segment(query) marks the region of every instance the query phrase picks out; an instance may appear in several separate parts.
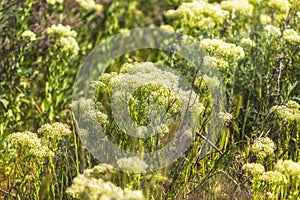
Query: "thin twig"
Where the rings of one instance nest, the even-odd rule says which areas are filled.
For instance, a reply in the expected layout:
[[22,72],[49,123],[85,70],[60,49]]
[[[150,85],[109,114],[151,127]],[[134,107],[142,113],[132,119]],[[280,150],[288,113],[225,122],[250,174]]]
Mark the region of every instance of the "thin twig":
[[222,155],[223,155],[222,151],[220,149],[219,150],[217,146],[212,143],[209,139],[200,133],[198,132],[195,133],[211,145],[216,151]]

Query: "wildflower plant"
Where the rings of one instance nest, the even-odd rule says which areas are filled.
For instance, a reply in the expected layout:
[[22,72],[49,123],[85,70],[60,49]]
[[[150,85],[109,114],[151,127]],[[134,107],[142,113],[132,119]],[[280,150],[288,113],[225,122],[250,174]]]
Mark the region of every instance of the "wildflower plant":
[[54,47],[57,48],[61,48],[62,51],[76,55],[78,54],[79,48],[78,44],[75,38],[76,38],[77,34],[74,30],[71,30],[71,27],[67,25],[67,26],[61,25],[63,24],[60,24],[56,25],[52,25],[51,27],[47,28],[46,32],[51,36],[56,37],[56,42]]

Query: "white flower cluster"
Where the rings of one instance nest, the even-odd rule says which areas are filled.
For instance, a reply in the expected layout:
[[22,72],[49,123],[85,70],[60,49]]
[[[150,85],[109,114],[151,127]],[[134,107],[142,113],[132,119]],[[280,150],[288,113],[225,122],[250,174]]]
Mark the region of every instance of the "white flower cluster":
[[125,171],[137,173],[146,173],[148,166],[144,161],[137,157],[130,157],[128,158],[122,158],[117,161],[117,163],[120,168]]
[[246,47],[254,47],[255,46],[255,42],[249,38],[242,38],[241,40],[241,44]]
[[59,25],[53,25],[45,30],[50,35],[54,36],[57,38],[56,43],[57,46],[60,47],[62,51],[69,52],[73,54],[73,55],[77,55],[79,50],[79,47],[77,42],[75,38],[76,38],[77,34],[76,31],[73,30],[72,31],[70,26],[65,26],[61,24],[57,24]]
[[[181,85],[182,84],[186,86],[187,83],[181,83],[179,77],[173,73],[157,68],[154,64],[149,62],[144,63],[126,64],[120,69],[120,74],[111,78],[109,83],[109,87],[113,89],[114,92],[113,97],[116,99],[120,99],[121,102],[125,95],[128,99],[128,95],[133,95],[130,93],[141,87],[147,85],[158,86],[162,87],[161,89],[157,88],[157,94],[162,90],[169,91],[172,93],[168,96],[174,94],[178,100],[180,104],[181,108],[189,108],[189,111],[192,113],[193,117],[197,117],[204,111],[204,106],[197,100],[198,98],[197,94],[192,90],[187,89],[186,91]],[[164,105],[163,101],[169,102],[170,97],[167,96],[165,100],[163,99],[164,95],[161,96],[163,97],[159,100]]]
[[265,157],[273,155],[274,151],[275,149],[276,151],[276,146],[274,142],[271,139],[267,137],[262,137],[255,140],[251,147],[252,152],[260,159],[264,159]]
[[246,163],[248,164],[244,164],[242,168],[244,169],[242,170],[244,170],[251,173],[253,176],[257,176],[263,174],[265,171],[265,169],[263,165],[256,163]]
[[279,160],[274,168],[278,171],[284,174],[288,177],[291,177],[298,181],[300,181],[300,163],[295,162],[291,160]]
[[261,14],[260,17],[260,22],[262,25],[266,25],[270,23],[271,23],[272,19],[270,16],[265,14]]
[[226,10],[237,14],[238,15],[242,15],[248,17],[252,16],[253,12],[253,5],[252,5],[246,0],[228,0],[224,1],[221,1],[220,6],[223,10]]
[[268,25],[263,28],[266,30],[266,31],[268,35],[273,36],[280,36],[281,35],[281,31],[276,27],[271,25]]
[[114,172],[114,168],[110,165],[106,164],[99,164],[95,166],[91,169],[85,169],[83,173],[84,176],[88,178],[94,178],[98,179],[99,178],[104,178],[102,179],[106,178],[104,177],[106,173],[110,173]]
[[300,181],[300,163],[295,162],[291,160],[280,160],[276,163],[274,171],[269,171],[265,172],[265,169],[263,165],[255,163],[248,163],[243,165],[243,169],[251,173],[253,177],[257,177],[261,180],[266,182],[270,184],[280,185],[283,184],[290,182],[290,184],[295,184]]
[[288,0],[270,0],[266,2],[269,12],[273,13],[275,20],[281,22],[279,21],[285,20],[288,14],[290,7]]
[[77,101],[73,101],[70,106],[73,111],[78,112],[88,112],[86,111],[94,110],[95,108],[95,104],[93,100],[91,99],[86,99],[82,97]]
[[118,200],[141,200],[145,199],[141,191],[134,191],[126,189],[124,190],[110,182],[105,182],[103,179],[89,178],[81,174],[78,175],[78,176],[73,179],[72,185],[68,188],[66,192],[71,196],[74,198],[76,198],[88,200],[111,200],[113,199]]
[[229,62],[235,62],[240,59],[244,58],[245,54],[243,48],[235,45],[235,44],[224,42],[223,40],[219,39],[205,39],[201,41],[200,46],[208,52],[211,57],[211,61],[213,64],[213,66],[215,66],[220,69],[224,69],[228,68],[229,64]]
[[236,46],[235,44],[224,42],[223,40],[219,39],[205,39],[201,41],[201,47],[208,51],[209,54],[212,54],[212,56],[221,57],[226,59],[230,59],[237,60],[242,59],[245,55],[245,54],[242,47]]
[[300,35],[295,30],[291,29],[285,29],[283,32],[283,38],[287,41],[294,44],[299,44],[300,42]]
[[124,190],[119,187],[108,181],[104,181],[101,177],[103,173],[109,170],[112,170],[112,166],[103,164],[99,164],[91,169],[84,170],[83,174],[79,174],[78,176],[74,178],[71,186],[66,191],[71,197],[80,199],[91,200],[141,200],[145,199],[143,193],[137,190],[130,190],[126,188]]
[[58,4],[62,4],[64,0],[46,0],[47,3],[51,5],[55,5],[57,3]]
[[228,125],[233,119],[233,117],[231,113],[225,112],[220,112],[218,115],[218,117],[222,119],[225,125]]
[[287,178],[285,175],[278,171],[269,171],[265,172],[261,175],[259,179],[268,183],[269,184],[278,185],[282,185],[288,183]]
[[213,57],[211,57],[211,65],[208,65],[214,68],[223,69],[227,69],[229,66],[229,62],[221,58]]
[[76,31],[70,29],[72,28],[68,25],[65,26],[61,24],[57,24],[59,25],[53,25],[50,27],[46,29],[46,32],[50,35],[54,35],[64,37],[71,37],[75,38],[77,35]]
[[103,7],[102,5],[98,4],[96,4],[94,0],[76,0],[83,9],[89,10],[93,10],[102,11]]
[[64,136],[70,135],[72,133],[68,125],[58,122],[56,122],[52,124],[45,124],[40,127],[37,132],[38,132],[38,134],[46,138],[49,138],[60,139]]
[[271,109],[271,112],[273,112],[279,117],[286,121],[293,121],[300,122],[300,106],[296,101],[290,100],[286,103],[286,105],[277,106],[273,106]]
[[27,41],[35,41],[36,39],[36,34],[33,32],[29,30],[25,30],[27,31],[24,31],[21,35],[22,38]]
[[204,80],[206,85],[211,88],[217,88],[220,84],[220,83],[219,79],[215,76],[212,77],[205,75],[203,76],[203,80]]
[[30,155],[23,155],[26,156],[32,156],[37,158],[41,160],[43,160],[48,157],[54,155],[52,151],[46,146],[42,145],[42,143],[40,139],[38,137],[36,133],[28,132],[30,131],[24,131],[26,132],[21,132],[13,133],[8,136],[8,140],[11,144],[11,145],[17,149],[24,150],[28,150],[28,154]]
[[175,10],[170,10],[165,13],[165,15],[168,19],[172,21],[172,24],[175,28],[182,27],[197,28],[201,30],[207,30],[207,28],[212,28],[216,26],[221,25],[226,18],[228,14],[229,13],[221,9],[219,4],[211,4],[203,0],[198,0],[200,1],[196,1],[189,3],[184,3]]
[[284,20],[285,20],[288,15],[288,13],[290,9],[290,5],[288,0],[269,0],[265,1],[259,0],[249,0],[249,4],[250,2],[259,12],[261,25],[262,24],[264,25],[273,21],[276,25]]
[[100,125],[104,125],[108,123],[108,116],[104,113],[98,110],[96,110],[95,106],[95,102],[91,99],[86,99],[82,97],[77,101],[72,102],[71,106],[70,106],[72,110],[75,114],[80,113],[81,117],[82,115],[82,120],[91,124],[96,123]]

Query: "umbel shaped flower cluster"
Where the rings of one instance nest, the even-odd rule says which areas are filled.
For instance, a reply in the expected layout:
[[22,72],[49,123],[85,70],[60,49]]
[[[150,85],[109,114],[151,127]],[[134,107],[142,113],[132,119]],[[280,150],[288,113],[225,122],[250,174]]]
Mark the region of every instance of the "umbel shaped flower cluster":
[[256,163],[248,163],[243,165],[243,169],[247,172],[251,173],[254,179],[255,178],[264,182],[271,185],[277,185],[277,186],[289,184],[292,190],[294,185],[298,185],[300,182],[300,164],[291,160],[278,160],[275,166],[273,171],[266,171],[265,173],[265,169],[263,165]]
[[46,29],[47,34],[56,38],[56,42],[55,47],[60,48],[62,51],[76,55],[78,54],[79,48],[78,44],[75,38],[76,38],[77,34],[76,31],[72,30],[71,31],[71,27],[67,25],[65,26],[61,24],[57,24],[59,25],[53,25],[50,27]]
[[[163,109],[167,110],[167,118],[176,115],[181,112],[186,108],[190,113],[191,118],[195,119],[202,113],[204,109],[203,105],[199,102],[198,97],[192,90],[188,89],[187,83],[181,83],[181,79],[173,73],[166,70],[163,70],[157,67],[152,63],[135,63],[133,64],[124,64],[120,70],[120,74],[112,73],[102,75],[97,83],[96,90],[96,99],[100,99],[104,91],[108,92],[106,95],[113,100],[115,106],[119,106],[121,109],[116,109],[115,112],[119,112],[120,116],[125,122],[129,116],[131,118],[139,125],[144,126],[152,120],[157,127],[152,130],[161,130],[162,124],[160,123],[161,117],[154,116],[158,109]],[[129,105],[129,109],[123,109]],[[131,111],[128,115],[128,110]],[[155,107],[158,103],[159,106]]]
[[223,40],[219,39],[205,39],[201,41],[200,46],[208,52],[211,57],[212,63],[212,65],[220,69],[225,69],[229,67],[229,63],[234,63],[238,60],[244,58],[245,54],[243,48],[235,45],[235,44],[224,42]]
[[205,31],[212,28],[216,29],[223,25],[226,20],[232,20],[243,17],[244,21],[250,18],[249,17],[253,16],[255,12],[258,12],[261,18],[260,22],[264,25],[269,24],[277,24],[285,20],[291,7],[291,6],[295,6],[292,0],[290,4],[288,0],[271,0],[267,1],[255,0],[230,0],[222,1],[219,3],[209,3],[205,0],[200,0],[189,3],[184,3],[175,10],[170,10],[165,13],[166,18],[170,21],[173,27],[177,29],[179,28],[194,30]]
[[165,13],[165,15],[171,22],[173,27],[176,28],[182,27],[187,30],[191,28],[196,28],[200,30],[205,30],[208,28],[214,28],[222,24],[225,19],[228,12],[221,9],[220,5],[216,4],[211,4],[205,1],[193,1],[195,2],[188,3],[184,3],[176,10],[170,10]]
[[128,158],[123,158],[118,160],[117,163],[118,165],[122,170],[130,172],[145,173],[148,166],[145,162],[137,157],[130,157]]
[[[103,7],[101,4],[96,4],[94,0],[76,0],[81,7],[86,10],[93,10],[102,11]],[[60,4],[61,4],[65,1],[63,0],[47,0],[47,3],[51,5]]]
[[275,114],[276,115],[285,121],[286,121],[290,122],[295,121],[299,123],[300,123],[300,106],[296,101],[290,100],[284,105],[278,106],[274,106],[271,108],[271,112],[274,112]]
[[262,137],[255,140],[251,148],[252,152],[255,154],[258,159],[263,159],[267,157],[268,156],[272,156],[274,153],[275,148],[276,150],[276,146],[275,144],[270,138],[266,137]]
[[112,167],[108,165],[98,165],[91,169],[86,169],[83,173],[74,178],[71,186],[67,189],[67,193],[74,198],[84,199],[89,200],[107,200],[111,199],[118,200],[143,200],[144,196],[142,192],[137,190],[130,190],[126,188],[124,190],[116,185],[109,181],[105,181],[101,176],[107,172],[111,171]]
[[24,31],[21,35],[21,36],[24,40],[29,41],[31,42],[36,40],[36,34],[30,30],[28,30]]
[[248,2],[249,1],[243,0],[228,0],[226,1],[221,1],[220,6],[223,10],[228,11],[233,14],[241,15],[244,16],[248,17],[252,16],[253,12],[253,5]]
[[54,152],[57,148],[58,141],[67,135],[71,134],[71,132],[66,124],[61,123],[57,122],[56,123],[43,125],[38,131],[38,134],[30,132],[29,131],[13,133],[8,136],[7,140],[11,147],[21,154],[20,156],[29,157],[35,158],[42,163],[48,158],[54,156]]
[[283,38],[287,41],[293,44],[299,44],[300,42],[300,35],[293,29],[285,29],[283,32]]
[[21,132],[13,133],[8,136],[8,140],[9,142],[14,148],[19,149],[24,149],[23,155],[24,153],[28,156],[36,158],[41,161],[48,157],[49,156],[53,156],[53,152],[46,146],[43,145],[41,141],[38,137],[36,133],[28,132],[30,131],[24,131],[26,132]]

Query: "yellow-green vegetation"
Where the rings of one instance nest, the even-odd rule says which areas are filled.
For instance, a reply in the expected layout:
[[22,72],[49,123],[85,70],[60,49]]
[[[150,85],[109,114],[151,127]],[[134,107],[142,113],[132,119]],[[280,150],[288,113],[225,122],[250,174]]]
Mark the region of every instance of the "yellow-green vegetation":
[[[196,199],[266,199],[271,200],[286,199],[295,200],[300,198],[300,0],[122,0],[26,0],[20,1],[0,0],[0,199],[41,199],[125,200]],[[199,47],[207,52],[204,65],[220,72],[221,78],[215,74],[194,76],[198,72],[196,67],[176,54],[176,50],[170,47],[170,51],[143,49],[127,53],[116,59],[97,80],[90,84],[96,90],[94,99],[81,98],[72,102],[72,91],[77,73],[88,54],[103,40],[119,33],[130,34],[130,28],[159,27],[168,32],[179,32],[199,41]],[[103,128],[105,135],[96,135],[94,139],[108,139],[122,149],[143,154],[165,147],[174,137],[176,130],[184,129],[178,140],[194,141],[176,161],[157,171],[152,171],[141,155],[120,158],[115,163],[119,170],[106,163],[102,163],[86,149],[85,137],[99,127]],[[155,133],[144,140],[134,137],[115,124],[117,120],[113,114],[112,101],[126,107],[126,113],[119,113],[131,119],[136,126],[129,130],[139,136]],[[213,141],[208,152],[202,152],[202,146],[209,138],[207,134],[214,117],[223,122],[219,138]],[[215,116],[211,116],[214,104],[210,92],[220,87],[227,103]],[[162,64],[185,76],[192,86],[187,89],[179,88],[178,84],[181,80],[171,72],[155,65]],[[182,114],[187,112],[196,128],[191,129],[180,126]],[[168,111],[163,116],[154,116],[151,102]],[[126,103],[119,101],[125,90],[136,89]],[[150,121],[162,117],[168,120],[151,127],[145,127]],[[76,116],[80,116],[80,122],[89,126],[77,128]],[[180,150],[180,145],[169,149]]]

